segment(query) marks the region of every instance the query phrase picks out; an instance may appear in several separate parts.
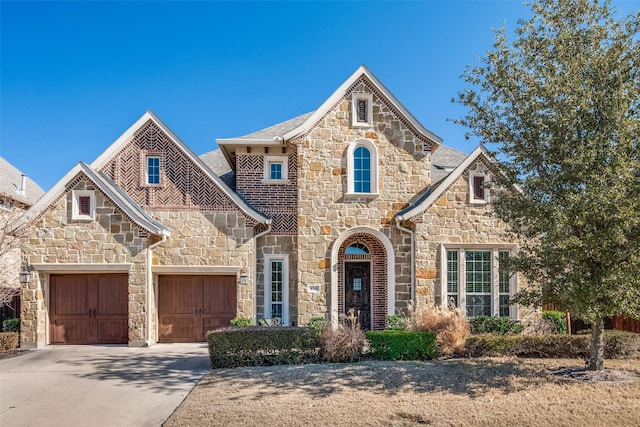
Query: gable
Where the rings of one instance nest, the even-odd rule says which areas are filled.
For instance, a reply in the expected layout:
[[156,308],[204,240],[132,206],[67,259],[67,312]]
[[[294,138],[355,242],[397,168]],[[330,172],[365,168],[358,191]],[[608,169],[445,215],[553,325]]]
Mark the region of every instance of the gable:
[[[218,177],[152,112],[148,111],[92,163],[92,167],[104,173],[111,179],[138,204],[146,209],[220,211],[241,211],[252,223],[265,223],[269,220],[239,197]],[[160,183],[151,185],[146,182],[146,161],[148,156],[159,157],[160,173]]]

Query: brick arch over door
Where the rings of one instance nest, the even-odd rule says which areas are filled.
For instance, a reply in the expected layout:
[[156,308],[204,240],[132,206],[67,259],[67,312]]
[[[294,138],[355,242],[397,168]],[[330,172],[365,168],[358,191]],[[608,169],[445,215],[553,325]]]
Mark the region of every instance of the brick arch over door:
[[356,227],[344,233],[337,238],[332,247],[331,254],[331,319],[333,325],[337,325],[339,314],[344,313],[344,267],[345,259],[351,257],[345,254],[346,248],[354,243],[361,243],[368,247],[370,254],[365,257],[371,262],[372,320],[372,329],[384,329],[386,316],[394,314],[395,300],[395,258],[392,245],[388,238],[378,230],[366,227]]

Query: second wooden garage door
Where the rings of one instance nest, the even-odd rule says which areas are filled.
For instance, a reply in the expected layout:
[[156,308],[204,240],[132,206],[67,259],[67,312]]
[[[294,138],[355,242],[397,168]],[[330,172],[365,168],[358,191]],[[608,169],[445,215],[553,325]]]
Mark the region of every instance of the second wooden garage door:
[[159,276],[158,310],[159,316],[159,342],[198,342],[206,340],[205,333],[210,330],[230,325],[230,320],[236,317],[237,294],[236,296],[236,276],[204,276],[176,275],[174,276]]

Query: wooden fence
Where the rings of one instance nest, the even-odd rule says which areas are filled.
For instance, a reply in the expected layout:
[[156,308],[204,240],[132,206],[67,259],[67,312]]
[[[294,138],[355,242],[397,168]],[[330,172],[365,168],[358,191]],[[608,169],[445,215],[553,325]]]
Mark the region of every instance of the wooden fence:
[[[627,318],[622,316],[615,316],[611,318],[606,318],[604,323],[605,329],[609,329],[639,333],[640,333],[640,319]],[[590,329],[590,325],[587,324],[580,320],[578,320],[571,316],[571,332],[575,333],[579,330]],[[554,310],[563,311],[565,310],[560,310],[552,304],[543,304],[543,310]]]

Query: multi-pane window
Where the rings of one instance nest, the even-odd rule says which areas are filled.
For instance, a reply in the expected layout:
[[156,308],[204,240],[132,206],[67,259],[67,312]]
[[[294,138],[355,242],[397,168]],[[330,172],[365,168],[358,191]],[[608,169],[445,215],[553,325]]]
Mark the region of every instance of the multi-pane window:
[[510,300],[512,296],[511,275],[501,264],[505,265],[509,255],[509,251],[490,250],[480,250],[450,249],[446,252],[446,264],[442,265],[445,269],[446,287],[442,291],[446,293],[443,303],[464,307],[469,317],[484,316],[501,316],[508,317],[512,314],[510,310]]
[[160,184],[160,157],[153,156],[149,156],[147,159],[147,184]]
[[273,161],[269,163],[269,179],[274,180],[279,180],[283,179],[282,173],[283,167],[283,163],[281,162],[277,162]]
[[457,250],[453,251],[447,251],[447,293],[448,297],[446,303],[448,305],[458,306],[458,251]]
[[354,193],[371,193],[371,153],[366,147],[360,146],[353,151],[353,173]]
[[488,316],[492,315],[491,304],[491,251],[466,251],[465,255],[466,263],[466,305],[467,315],[471,317],[480,316]]
[[509,251],[500,251],[499,254],[499,301],[499,316],[504,316],[508,317],[510,313],[509,307],[510,295],[510,273],[504,266],[509,256]]
[[283,260],[272,260],[270,264],[271,266],[270,292],[271,296],[270,305],[272,318],[282,318],[283,314]]

